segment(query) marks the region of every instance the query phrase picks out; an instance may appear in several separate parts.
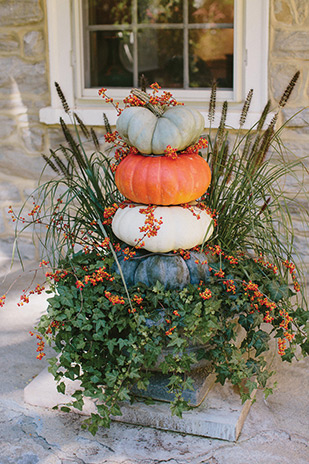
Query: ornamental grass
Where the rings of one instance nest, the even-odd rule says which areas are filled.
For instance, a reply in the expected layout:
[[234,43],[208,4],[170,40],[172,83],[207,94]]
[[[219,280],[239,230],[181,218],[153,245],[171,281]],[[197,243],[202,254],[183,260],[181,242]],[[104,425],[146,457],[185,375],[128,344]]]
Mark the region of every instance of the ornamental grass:
[[[50,370],[58,384],[58,391],[65,393],[65,379],[80,380],[80,386],[73,395],[73,401],[61,409],[82,409],[85,397],[93,398],[98,411],[85,421],[85,426],[94,434],[100,426],[109,427],[111,415],[120,415],[123,401],[135,401],[132,385],[146,390],[154,366],[164,348],[170,348],[169,353],[160,364],[161,371],[169,376],[169,390],[174,396],[170,410],[181,417],[183,411],[191,407],[182,397],[184,389],[192,389],[191,366],[199,360],[206,359],[211,363],[217,382],[238,385],[243,402],[258,388],[262,388],[267,396],[272,390],[272,371],[266,355],[274,338],[277,342],[278,356],[289,362],[309,352],[308,335],[308,316],[301,267],[292,263],[297,254],[291,207],[302,208],[296,196],[287,195],[281,187],[283,179],[306,167],[303,159],[287,161],[280,135],[284,127],[276,128],[279,111],[285,106],[298,78],[296,73],[283,95],[276,110],[272,110],[271,123],[265,124],[272,105],[268,102],[259,120],[249,131],[243,129],[252,97],[251,90],[244,104],[236,133],[226,126],[228,103],[223,103],[219,129],[211,129],[193,149],[206,159],[212,171],[211,184],[198,203],[212,213],[215,231],[209,240],[193,250],[174,250],[185,259],[190,259],[190,252],[205,252],[209,275],[206,281],[176,289],[166,288],[161,281],[150,287],[140,282],[127,286],[121,263],[138,258],[139,250],[118,241],[110,226],[116,210],[128,204],[115,186],[114,172],[122,158],[133,150],[120,142],[114,158],[112,148],[117,138],[105,116],[106,138],[111,147],[101,151],[99,141],[93,129],[88,129],[75,113],[71,111],[59,86],[56,87],[65,111],[71,117],[71,125],[60,120],[65,143],[44,157],[46,163],[55,173],[55,177],[39,186],[28,199],[34,203],[31,212],[27,212],[27,202],[19,213],[9,209],[14,221],[23,222],[16,233],[16,253],[18,253],[18,238],[29,227],[34,227],[42,249],[42,266],[46,267],[48,302],[47,313],[42,316],[36,329],[38,340],[38,358],[44,357],[44,343],[50,343],[59,355],[50,360]],[[158,95],[159,86],[155,84],[149,97],[153,105],[177,104],[170,94]],[[145,205],[145,234],[154,233],[160,225],[152,220],[152,205]],[[214,84],[210,101],[208,120],[213,123],[216,104],[216,89]],[[43,292],[43,286],[23,292],[19,304],[28,303],[30,294]],[[135,92],[126,100],[127,104],[139,105]],[[82,138],[91,141],[94,149],[89,155]],[[187,349],[193,342],[200,347],[195,354]],[[305,185],[300,182],[299,193],[306,196]],[[167,149],[166,155],[177,158],[175,150]],[[238,334],[239,325],[245,334],[239,342]],[[103,88],[100,95],[112,103]]]

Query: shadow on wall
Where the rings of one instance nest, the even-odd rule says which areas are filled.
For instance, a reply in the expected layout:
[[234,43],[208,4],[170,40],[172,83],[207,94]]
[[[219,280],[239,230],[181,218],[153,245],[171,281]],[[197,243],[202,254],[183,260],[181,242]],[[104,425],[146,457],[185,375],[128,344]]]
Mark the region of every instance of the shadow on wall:
[[[45,163],[40,154],[44,147],[44,130],[38,126],[33,126],[29,109],[24,102],[18,84],[13,76],[10,76],[10,92],[7,96],[7,101],[0,120],[3,125],[0,131],[2,136],[0,150],[0,163],[1,167],[0,178],[0,207],[2,211],[0,215],[0,275],[9,269],[14,247],[15,229],[15,224],[8,213],[9,207],[13,205],[14,211],[17,215],[21,207],[36,186]],[[19,241],[19,248],[22,259],[26,261],[37,259],[36,247],[32,241],[31,230]],[[51,170],[46,170],[46,175],[51,176]]]

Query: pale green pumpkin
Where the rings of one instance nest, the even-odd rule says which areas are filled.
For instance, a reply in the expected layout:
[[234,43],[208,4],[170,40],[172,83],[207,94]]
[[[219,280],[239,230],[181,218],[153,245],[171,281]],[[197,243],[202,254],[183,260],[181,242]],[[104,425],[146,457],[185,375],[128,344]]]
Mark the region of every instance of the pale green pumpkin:
[[128,145],[136,147],[141,154],[163,154],[167,146],[170,146],[178,151],[183,150],[194,143],[201,135],[204,128],[204,119],[200,112],[194,109],[184,106],[169,107],[161,114],[155,114],[150,109],[143,107],[129,107],[124,109],[117,120],[116,128],[120,135]]

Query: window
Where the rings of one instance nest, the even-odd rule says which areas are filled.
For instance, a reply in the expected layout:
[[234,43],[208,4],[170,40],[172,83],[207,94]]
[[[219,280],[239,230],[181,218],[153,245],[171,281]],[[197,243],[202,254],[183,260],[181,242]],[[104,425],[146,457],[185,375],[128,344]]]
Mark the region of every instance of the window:
[[[111,123],[115,123],[116,115],[114,110],[104,105],[97,92],[100,87],[108,87],[110,96],[121,100],[133,86],[137,86],[139,74],[143,73],[149,82],[158,81],[162,87],[170,89],[178,100],[194,106],[207,114],[211,80],[215,78],[219,83],[218,101],[228,100],[230,108],[228,124],[237,127],[239,110],[241,104],[250,88],[254,88],[254,95],[247,123],[248,127],[255,123],[257,114],[263,107],[267,99],[268,19],[269,0],[51,0],[47,0],[50,72],[50,82],[59,81],[71,107],[77,109],[86,124],[95,125],[101,124],[103,109],[107,114]],[[41,121],[49,124],[57,123],[62,113],[56,92],[51,85],[51,107],[41,109]]]
[[233,89],[233,52],[234,0],[124,0],[116,2],[112,0],[89,0],[83,2],[83,10],[84,28],[83,33],[85,64],[85,87],[138,87],[139,75],[144,74],[148,83],[159,82],[162,87],[174,89],[210,88],[213,80],[217,81],[219,88]]

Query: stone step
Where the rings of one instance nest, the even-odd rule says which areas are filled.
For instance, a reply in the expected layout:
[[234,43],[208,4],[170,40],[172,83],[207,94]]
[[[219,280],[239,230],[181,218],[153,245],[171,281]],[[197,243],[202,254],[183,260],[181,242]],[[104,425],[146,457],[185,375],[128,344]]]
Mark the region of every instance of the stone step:
[[[227,384],[223,386],[215,384],[209,390],[205,398],[199,406],[183,413],[183,419],[171,415],[169,403],[156,401],[151,406],[139,401],[132,404],[126,403],[121,404],[122,416],[113,417],[113,421],[156,428],[164,430],[232,441],[237,440],[251,405],[251,399],[242,404],[239,396],[231,385]],[[24,399],[26,403],[36,406],[48,408],[52,408],[57,405],[62,406],[72,401],[72,393],[79,388],[79,382],[66,380],[66,394],[62,394],[57,391],[56,384],[53,377],[46,368],[24,389]],[[89,415],[97,411],[92,399],[86,398],[84,407],[82,412],[75,410],[78,414]]]

